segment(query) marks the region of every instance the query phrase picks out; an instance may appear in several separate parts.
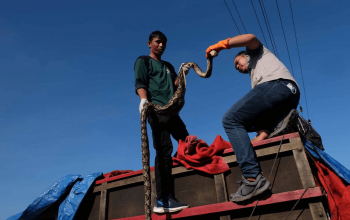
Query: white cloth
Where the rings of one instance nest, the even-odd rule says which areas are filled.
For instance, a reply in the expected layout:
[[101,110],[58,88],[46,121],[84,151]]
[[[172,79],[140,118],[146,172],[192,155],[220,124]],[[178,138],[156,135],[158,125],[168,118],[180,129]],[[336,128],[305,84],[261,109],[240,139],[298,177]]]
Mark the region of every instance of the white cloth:
[[141,112],[145,104],[149,103],[147,99],[143,98],[144,99],[141,99],[139,107],[139,111],[141,115]]

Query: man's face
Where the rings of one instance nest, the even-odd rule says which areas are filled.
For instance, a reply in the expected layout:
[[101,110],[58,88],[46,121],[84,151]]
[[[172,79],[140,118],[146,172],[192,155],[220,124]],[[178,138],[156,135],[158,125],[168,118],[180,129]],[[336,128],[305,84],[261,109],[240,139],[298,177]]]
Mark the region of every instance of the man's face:
[[153,54],[161,56],[164,52],[166,48],[166,41],[164,39],[157,37],[155,38],[153,38],[152,41],[148,41],[148,45],[150,49]]
[[234,63],[236,69],[241,73],[247,73],[249,72],[247,63],[246,58],[245,56],[239,56],[235,58]]

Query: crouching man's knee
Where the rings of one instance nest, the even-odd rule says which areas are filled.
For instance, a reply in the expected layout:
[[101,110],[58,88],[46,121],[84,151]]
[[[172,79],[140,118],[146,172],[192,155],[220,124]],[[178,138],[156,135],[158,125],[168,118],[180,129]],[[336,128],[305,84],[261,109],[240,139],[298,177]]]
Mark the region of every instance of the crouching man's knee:
[[234,126],[235,124],[239,123],[238,117],[237,116],[235,112],[233,112],[229,111],[231,112],[226,112],[223,117],[222,120],[222,124],[224,128],[230,128]]

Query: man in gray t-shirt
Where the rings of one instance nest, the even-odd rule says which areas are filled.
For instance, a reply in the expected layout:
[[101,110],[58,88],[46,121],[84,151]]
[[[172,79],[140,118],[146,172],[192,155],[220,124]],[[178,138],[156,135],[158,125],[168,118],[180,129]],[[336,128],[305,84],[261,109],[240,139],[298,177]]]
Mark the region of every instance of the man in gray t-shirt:
[[[250,75],[252,88],[256,86],[265,82],[281,79],[284,79],[292,81],[297,85],[296,81],[282,62],[269,50],[264,46],[261,43],[256,50],[251,50],[247,47],[246,51],[241,52],[240,56],[246,59],[249,75]],[[235,67],[238,62],[240,57],[235,58]]]
[[250,74],[252,89],[242,98],[235,103],[225,114],[222,121],[225,130],[236,155],[238,163],[242,171],[242,183],[237,192],[230,195],[230,200],[236,202],[243,201],[262,193],[269,188],[270,182],[263,176],[259,165],[255,157],[253,147],[247,132],[252,132],[263,131],[259,137],[262,139],[267,138],[268,134],[272,131],[281,118],[285,117],[291,110],[297,107],[300,97],[300,93],[297,83],[283,63],[269,50],[252,34],[246,34],[237,36],[220,41],[216,44],[209,47],[206,51],[206,56],[209,57],[212,51],[220,52],[223,49],[229,49],[237,47],[246,47],[246,51],[241,51],[234,59],[235,68],[240,72],[244,74]]

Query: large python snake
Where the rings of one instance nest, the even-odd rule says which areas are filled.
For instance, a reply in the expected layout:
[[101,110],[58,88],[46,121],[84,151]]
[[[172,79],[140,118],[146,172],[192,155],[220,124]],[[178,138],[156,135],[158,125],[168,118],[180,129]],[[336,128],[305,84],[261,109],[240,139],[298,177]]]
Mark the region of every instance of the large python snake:
[[[177,79],[177,88],[174,94],[167,104],[163,106],[151,102],[146,104],[141,112],[141,117],[140,115],[141,122],[142,160],[144,181],[145,203],[145,220],[151,220],[151,188],[150,163],[149,140],[148,140],[146,120],[148,115],[152,113],[160,114],[170,116],[178,114],[184,105],[185,102],[184,97],[186,89],[186,81],[184,69],[180,68]],[[191,67],[200,77],[207,78],[211,77],[212,67],[212,57],[207,58],[207,69],[204,73],[195,62],[188,62],[184,64]]]

